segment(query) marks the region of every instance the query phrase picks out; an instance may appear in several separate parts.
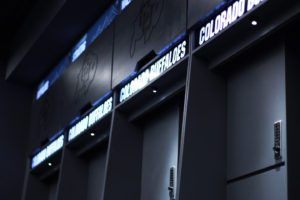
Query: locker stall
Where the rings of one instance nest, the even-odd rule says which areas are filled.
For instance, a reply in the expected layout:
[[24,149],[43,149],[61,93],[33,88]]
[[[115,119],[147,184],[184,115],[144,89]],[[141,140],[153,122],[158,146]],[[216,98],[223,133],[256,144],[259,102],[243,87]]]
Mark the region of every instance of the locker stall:
[[[164,199],[175,198],[176,192],[179,150],[180,148],[181,129],[183,110],[183,105],[185,85],[188,61],[187,55],[160,77],[155,79],[140,90],[133,94],[124,101],[117,104],[113,117],[113,124],[109,149],[109,153],[107,177],[105,192],[105,199],[116,199],[120,198],[137,200]],[[146,69],[154,63],[151,62],[142,69]]]
[[[81,120],[80,120],[69,129],[68,142],[65,148],[62,164],[61,180],[57,199],[92,200],[102,200],[104,192],[106,168],[107,152],[108,143],[110,131],[111,121],[112,98],[110,98],[93,110],[82,116]],[[99,117],[101,112],[98,108],[104,108],[107,104],[109,107],[106,112],[103,111],[104,116]],[[94,122],[94,116],[97,116],[97,120]],[[82,124],[88,122],[88,126]],[[88,127],[84,129],[80,127]]]
[[[77,98],[82,102],[90,102],[97,99],[99,90],[102,96],[112,87],[108,111],[100,117],[97,108],[93,110],[80,109],[86,113],[80,115],[80,119],[65,127],[67,137],[64,147],[33,169],[29,168],[25,184],[24,200],[56,199],[61,200],[114,200],[118,199],[133,200],[196,200],[200,199],[227,200],[253,199],[266,200],[287,200],[293,195],[292,200],[297,200],[297,188],[290,187],[291,183],[298,183],[298,169],[289,164],[297,165],[298,139],[297,128],[299,104],[298,86],[294,89],[300,79],[294,74],[299,74],[299,70],[293,67],[299,63],[299,44],[293,42],[299,35],[295,33],[286,35],[285,26],[289,26],[288,21],[299,15],[300,11],[297,7],[278,0],[268,1],[239,1],[188,1],[151,0],[147,1],[135,1],[117,18],[113,27],[105,34],[108,40],[96,40],[109,48],[107,52],[101,45],[92,46],[78,61],[68,75],[68,84],[75,88],[72,71],[80,70],[85,55],[103,53],[104,61],[95,68],[105,66],[95,76],[99,81],[93,82],[89,97],[82,95],[68,95],[69,101],[74,100],[77,109],[86,103],[76,105]],[[239,16],[225,15],[231,21],[225,26],[216,30],[215,22],[221,19],[223,12],[239,8]],[[71,108],[69,112],[70,117],[79,112]],[[93,122],[87,125],[92,116]],[[274,12],[277,16],[271,17]]]
[[105,177],[107,153],[107,145],[109,136],[109,132],[111,115],[106,117],[105,122],[100,123],[97,127],[87,130],[84,134],[86,138],[78,138],[67,145],[64,156],[62,169],[61,182],[59,191],[58,195],[58,199],[91,200],[99,200],[103,199],[103,194],[105,182]]
[[[141,189],[141,200],[147,200],[154,199],[161,200],[170,198],[169,193],[175,196],[176,188],[176,181],[178,165],[179,145],[180,134],[181,130],[180,129],[182,121],[182,106],[179,101],[183,99],[181,94],[176,101],[170,101],[165,104],[161,105],[161,107],[154,110],[146,116],[140,119],[141,121],[139,126],[143,135],[143,139],[142,143],[143,147],[142,156],[142,166]],[[173,181],[174,179],[174,183],[170,183]]]
[[[287,160],[288,127],[286,93],[286,55],[286,41],[285,30],[277,28],[287,25],[286,21],[299,14],[299,9],[294,6],[278,1],[262,1],[253,7],[251,2],[242,7],[246,11],[239,18],[231,22],[225,29],[215,31],[215,25],[222,11],[233,8],[238,1],[232,1],[222,8],[222,7],[199,25],[192,34],[193,41],[191,58],[186,92],[185,121],[183,125],[184,141],[182,157],[180,159],[181,166],[180,183],[178,199],[197,199],[202,198],[236,200],[241,199],[257,199],[264,200],[273,199],[284,200],[289,198],[288,186],[291,179],[287,178],[289,163],[292,159]],[[277,17],[267,17],[275,12]]]
[[[286,123],[285,66],[285,51],[284,38],[279,34],[269,38],[253,47],[228,63],[224,67],[231,70],[224,70],[227,82],[227,167],[228,199],[233,200],[242,198],[247,199],[259,198],[260,199],[275,199],[282,200],[286,199],[287,184],[286,149]],[[254,189],[250,195],[244,192],[250,188]],[[279,134],[277,135],[276,125],[279,125]],[[278,153],[275,151],[278,143]],[[249,57],[256,58],[249,61]]]
[[29,199],[34,200],[42,199],[49,200],[55,200],[56,198],[58,188],[59,176],[59,170],[60,169],[56,168],[55,169],[51,169],[51,171],[41,177],[34,175],[31,174],[28,176],[27,185],[25,196],[23,196],[23,199],[25,200]]
[[29,173],[26,177],[25,182],[25,189],[23,197],[22,196],[23,200],[36,200],[40,199],[53,200],[57,199],[57,194],[60,180],[59,176],[61,168],[62,152],[63,145],[64,141],[64,136],[62,135],[57,138],[51,142],[46,145],[36,154],[30,160],[28,165],[28,169]]

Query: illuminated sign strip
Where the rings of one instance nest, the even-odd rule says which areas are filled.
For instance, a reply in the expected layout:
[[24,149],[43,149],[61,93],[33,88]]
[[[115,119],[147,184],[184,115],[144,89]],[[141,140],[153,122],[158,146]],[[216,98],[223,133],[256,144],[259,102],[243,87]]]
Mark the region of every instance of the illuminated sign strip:
[[226,9],[219,14],[213,19],[200,29],[199,38],[199,43],[198,41],[199,46],[200,46],[204,44],[209,40],[215,37],[231,24],[252,10],[257,6],[266,0],[238,0],[233,3]]
[[82,119],[78,122],[69,130],[68,137],[68,141],[70,141],[82,133],[97,122],[101,119],[108,113],[112,110],[113,103],[113,99],[111,96],[110,98],[106,100],[103,104],[100,105],[88,115]]
[[63,147],[64,139],[64,135],[62,135],[57,138],[57,139],[52,142],[46,147],[42,150],[36,155],[32,158],[32,162],[31,165],[32,169],[34,168],[40,164],[52,155]]
[[120,91],[119,102],[123,102],[150,83],[152,81],[160,76],[167,70],[172,67],[187,55],[187,42],[188,41],[184,40],[172,49],[148,68],[146,69],[142,72],[135,78],[123,87],[122,87]]

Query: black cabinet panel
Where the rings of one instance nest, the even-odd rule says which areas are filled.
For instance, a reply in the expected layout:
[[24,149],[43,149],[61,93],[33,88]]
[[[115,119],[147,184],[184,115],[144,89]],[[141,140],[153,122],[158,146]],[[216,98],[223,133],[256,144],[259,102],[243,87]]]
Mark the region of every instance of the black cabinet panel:
[[[227,85],[227,152],[227,177],[229,180],[274,165],[279,161],[286,161],[286,114],[285,107],[286,103],[285,98],[285,71],[284,46],[280,39],[266,41],[248,51],[229,65],[236,68],[229,73]],[[274,123],[280,120],[282,121],[281,146],[281,150],[282,160],[276,160],[273,147],[275,146],[274,141]]]
[[240,181],[227,185],[227,200],[255,200],[253,199],[262,200],[288,200],[287,193],[286,167],[275,169]]
[[[142,178],[141,193],[141,200],[160,200],[169,199],[169,193],[168,188],[170,180],[170,168],[175,167],[175,174],[177,170],[178,157],[179,131],[180,126],[179,113],[179,105],[170,106],[172,107],[157,110],[155,114],[148,119],[144,120],[146,122],[143,128],[144,135],[143,142]],[[176,177],[174,181],[176,185]]]
[[113,87],[120,83],[124,79],[130,75],[134,71],[137,62],[153,50],[157,53],[183,32],[186,30],[186,1],[182,0],[136,0],[117,18],[116,23],[114,57],[113,82]]
[[225,0],[189,0],[188,7],[188,28],[190,28],[194,25],[200,20],[204,18],[219,5],[223,2],[225,2]]
[[[111,87],[112,50],[113,33],[113,29],[109,28],[75,61],[51,87],[43,97],[34,103],[33,110],[33,118],[32,129],[34,138],[39,138],[40,141],[50,136],[68,125],[72,119],[73,119],[79,114],[81,109],[89,103],[93,103],[110,91]],[[34,144],[35,148],[38,144]]]

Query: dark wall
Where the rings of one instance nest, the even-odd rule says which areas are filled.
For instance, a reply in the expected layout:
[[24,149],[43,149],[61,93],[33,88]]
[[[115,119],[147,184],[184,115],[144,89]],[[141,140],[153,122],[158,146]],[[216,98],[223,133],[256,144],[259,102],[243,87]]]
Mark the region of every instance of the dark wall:
[[180,0],[137,0],[132,3],[116,20],[115,42],[114,49],[114,59],[113,82],[113,87],[129,76],[135,69],[137,62],[153,50],[156,54],[163,48],[175,39],[175,38],[186,30],[186,1]]
[[203,20],[210,13],[219,5],[223,2],[226,2],[226,0],[189,0],[188,7],[188,28],[190,28],[196,24],[199,20]]
[[142,173],[142,181],[141,200],[162,200],[169,199],[169,193],[168,189],[169,183],[169,174],[170,168],[174,166],[177,172],[179,134],[179,125],[180,121],[179,116],[179,105],[172,105],[171,107],[169,106],[165,109],[161,109],[156,111],[154,115],[143,121],[147,122],[143,128],[143,150]]
[[102,200],[103,195],[104,191],[105,179],[105,170],[107,154],[107,150],[105,148],[101,148],[97,154],[89,161],[88,166],[88,178],[87,191],[87,195],[86,200]]
[[67,126],[74,118],[80,114],[81,109],[90,103],[93,103],[110,91],[111,87],[112,50],[113,34],[113,29],[112,27],[108,29],[70,66],[47,92],[40,100],[34,102],[32,124],[32,133],[31,150],[40,145],[39,143]]
[[20,85],[12,84],[4,81],[4,77],[5,75],[3,69],[0,72],[0,89],[1,93],[0,104],[0,133],[1,137],[0,144],[0,160],[1,158],[0,175],[1,179],[0,184],[0,199],[6,200],[19,200],[21,194],[26,166],[26,151],[29,133],[30,113],[32,96],[32,92],[31,90]]

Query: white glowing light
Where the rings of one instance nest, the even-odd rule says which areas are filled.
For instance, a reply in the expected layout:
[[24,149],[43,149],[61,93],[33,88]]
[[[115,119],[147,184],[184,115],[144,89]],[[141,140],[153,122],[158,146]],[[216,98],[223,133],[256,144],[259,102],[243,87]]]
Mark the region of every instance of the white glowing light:
[[252,22],[251,20],[251,24],[254,26],[257,26],[258,24],[258,22],[254,20]]

